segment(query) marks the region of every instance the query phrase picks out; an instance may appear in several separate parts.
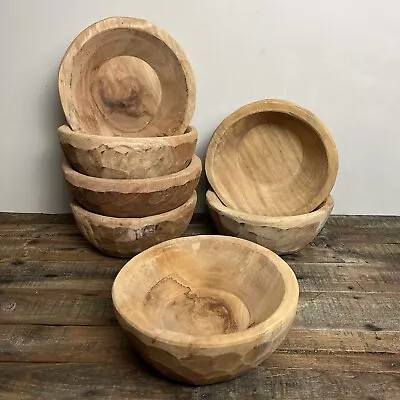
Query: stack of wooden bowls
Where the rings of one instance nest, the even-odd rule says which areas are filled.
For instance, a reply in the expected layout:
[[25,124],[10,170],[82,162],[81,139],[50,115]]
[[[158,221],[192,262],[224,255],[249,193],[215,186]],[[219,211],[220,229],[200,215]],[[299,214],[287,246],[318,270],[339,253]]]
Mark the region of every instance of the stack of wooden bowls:
[[194,127],[189,126],[195,107],[195,81],[191,67],[182,49],[169,34],[147,21],[133,18],[108,18],[85,29],[70,45],[61,63],[59,73],[59,92],[62,105],[68,124],[59,128],[59,137],[65,157],[62,168],[72,196],[71,207],[78,226],[83,235],[96,247],[107,254],[120,257],[129,257],[159,242],[180,236],[186,229],[194,211],[197,199],[195,190],[201,173],[201,160],[194,154],[198,135]]
[[262,245],[279,254],[288,254],[298,251],[312,241],[323,227],[333,208],[333,200],[330,194],[335,182],[338,170],[338,157],[335,144],[328,130],[320,120],[309,111],[292,103],[281,100],[264,100],[244,106],[226,118],[215,131],[208,147],[205,166],[208,180],[213,190],[207,192],[206,198],[214,222],[221,233],[246,239]]

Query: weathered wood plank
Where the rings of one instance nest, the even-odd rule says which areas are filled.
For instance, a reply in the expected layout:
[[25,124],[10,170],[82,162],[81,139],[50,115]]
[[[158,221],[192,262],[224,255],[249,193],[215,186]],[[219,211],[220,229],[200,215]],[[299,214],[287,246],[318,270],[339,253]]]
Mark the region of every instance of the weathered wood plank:
[[114,279],[127,260],[108,258],[107,260],[95,261],[59,261],[55,262],[39,261],[0,262],[0,288],[11,288],[20,289],[24,288],[47,289],[59,289],[80,291],[97,290],[106,290],[110,291]]
[[[67,362],[80,363],[109,363],[113,364],[130,363],[133,356],[131,346],[119,326],[57,326],[35,325],[0,325],[0,362],[42,362],[63,363]],[[396,354],[400,358],[400,332],[384,332],[333,330],[318,330],[314,329],[306,330],[292,329],[277,351],[278,353],[324,355],[350,355],[356,353],[370,354],[377,353],[385,355]]]
[[288,262],[297,276],[301,292],[343,292],[362,293],[385,292],[400,292],[400,266],[389,263],[374,262],[372,263],[336,263],[306,263]]
[[325,243],[321,244],[311,243],[299,252],[291,255],[282,256],[290,265],[291,262],[316,263],[326,263],[330,262],[335,263],[371,263],[382,262],[396,264],[400,264],[400,245],[396,244],[378,243],[369,244],[361,243],[354,243],[350,245],[342,243]]
[[[284,257],[288,262],[349,263],[362,263],[383,262],[395,264],[400,264],[400,218],[390,217],[332,217],[326,227],[315,241],[297,254]],[[107,258],[97,251],[80,236],[70,215],[52,216],[33,216],[17,215],[13,218],[6,215],[0,216],[6,222],[0,225],[0,259],[14,261],[21,259],[25,260],[62,261],[84,260],[88,261],[105,259]],[[195,215],[186,235],[205,234],[216,233],[208,215]],[[13,225],[10,221],[22,221],[22,223]],[[33,221],[45,221],[45,224],[38,224]]]
[[28,238],[35,239],[43,237],[70,236],[75,235],[79,235],[78,227],[74,224],[18,224],[4,223],[0,225],[0,238],[8,237],[11,238],[17,237],[22,238]]
[[29,289],[2,289],[0,292],[0,324],[39,324],[62,325],[101,325],[114,324],[115,320],[113,312],[110,291],[88,291],[79,293],[74,291]]
[[368,294],[336,293],[321,292],[319,293],[301,293],[297,315],[295,321],[295,327],[308,328],[345,329],[365,329],[374,331],[387,330],[398,330],[400,325],[400,316],[399,309],[400,293],[382,293]]
[[331,329],[327,330],[310,329],[306,330],[293,328],[289,333],[285,340],[280,347],[280,351],[295,352],[307,352],[346,353],[377,353],[400,354],[400,331],[380,331],[344,330]]
[[[377,226],[384,226],[391,227],[395,226],[400,227],[400,221],[398,216],[362,215],[333,215],[328,219],[328,224],[333,224],[341,227],[352,226],[356,226],[369,227],[373,228]],[[4,222],[15,223],[25,222],[31,224],[50,223],[61,222],[59,223],[73,222],[73,217],[71,213],[59,214],[29,213],[20,213],[0,212],[0,223]],[[208,218],[208,213],[196,213],[194,216],[196,222],[203,220],[204,218]]]
[[[73,220],[72,223],[60,224],[53,223],[49,224],[26,224],[0,223],[0,239],[4,238],[37,239],[42,238],[56,238],[62,236],[80,236],[78,229]],[[194,215],[192,220],[188,228],[188,234],[204,234],[215,233],[215,229],[211,221],[207,217],[200,214],[201,215]]]
[[61,214],[52,214],[30,213],[16,213],[0,212],[0,224],[6,223],[19,225],[24,224],[32,225],[33,224],[74,224],[74,220],[71,213]]
[[[0,289],[0,324],[38,324],[61,325],[104,325],[115,323],[109,290],[103,291],[77,291],[54,289]],[[326,292],[318,293],[301,293],[298,311],[294,326],[298,328],[313,329],[352,329],[381,330],[397,330],[400,325],[400,315],[398,308],[400,293],[378,293],[362,294]]]
[[[29,225],[56,224],[71,224],[75,225],[75,221],[71,213],[59,214],[52,214],[30,213],[16,213],[0,212],[0,227],[5,224],[24,225],[22,224]],[[193,215],[192,222],[195,224],[204,224],[208,223],[212,220],[207,213],[196,213]]]
[[[261,366],[246,376],[225,384],[201,388],[191,388],[170,383],[154,375],[133,352],[115,322],[110,296],[112,281],[125,261],[106,257],[91,247],[79,234],[71,215],[12,215],[0,213],[0,337],[0,399],[61,398],[68,399],[85,397],[100,398],[182,398],[186,399],[213,398],[284,398],[331,399],[343,398],[396,399],[400,392],[399,337],[400,317],[399,313],[400,217],[332,217],[315,242],[296,255],[285,257],[298,277],[301,290],[299,309],[293,329],[276,353]],[[208,216],[196,216],[186,235],[215,233]],[[19,364],[20,361],[36,364]]]
[[[41,261],[22,261],[12,262],[6,261],[0,262],[0,288],[21,288],[91,290],[110,290],[113,280],[127,260],[107,258],[103,261],[59,261],[55,262]],[[290,262],[290,264],[299,280],[300,290],[304,292],[350,292],[357,293],[388,292],[400,292],[400,270],[396,265],[381,263],[373,263],[369,264],[361,263],[338,264],[332,263],[319,264]]]
[[334,215],[329,218],[328,222],[328,226],[333,226],[341,228],[349,227],[358,228],[369,228],[373,229],[378,227],[391,228],[400,228],[400,218],[397,216],[390,216],[368,215]]
[[15,363],[3,364],[0,370],[0,397],[5,400],[16,399],[80,399],[84,398],[99,399],[148,399],[179,400],[190,399],[194,400],[205,399],[222,400],[229,399],[274,399],[278,400],[307,399],[311,400],[348,398],[355,399],[387,399],[394,400],[398,398],[400,377],[398,373],[352,372],[340,369],[342,362],[336,363],[333,358],[328,371],[320,369],[315,370],[307,369],[260,367],[243,376],[223,384],[199,387],[190,387],[169,382],[143,365],[116,365],[111,368],[107,365],[89,364],[21,364]]
[[348,244],[361,242],[364,243],[400,244],[400,227],[386,227],[382,226],[378,227],[360,227],[348,226],[342,227],[331,224],[327,226],[320,232],[315,241],[316,244],[323,243],[339,242]]
[[[30,239],[18,238],[3,238],[0,242],[0,260],[8,261],[25,260],[48,261],[66,261],[83,260],[87,261],[104,260],[108,258],[95,249],[79,235],[66,237]],[[312,243],[298,253],[282,257],[288,262],[307,263],[371,263],[382,262],[396,264],[400,264],[400,244],[378,243],[366,244],[362,243],[347,245],[342,243],[332,244],[323,243],[318,245]],[[187,230],[186,236],[200,233],[192,230]]]
[[[34,231],[31,224],[26,226],[31,229],[27,230],[24,225],[24,230],[17,230],[11,226],[9,231],[1,230],[0,233],[0,242],[3,247],[7,248],[8,246],[25,245],[33,244],[40,247],[44,247],[49,245],[49,243],[59,243],[64,241],[68,243],[73,242],[81,243],[86,243],[86,241],[80,233],[75,225],[61,225],[55,232],[55,225],[36,225]],[[197,224],[193,223],[188,226],[186,235],[206,234],[210,234],[214,232],[213,227],[206,224]]]
[[[29,232],[28,234],[0,236],[0,261],[7,261],[11,262],[21,260],[54,261],[68,261],[83,260],[90,261],[111,259],[104,255],[96,249],[81,236],[74,225],[72,227],[73,231],[67,234],[65,233],[58,235],[43,235]],[[204,223],[192,223],[188,228],[184,236],[191,236],[201,234],[209,234],[214,233],[212,226]]]
[[[350,226],[342,227],[330,224],[320,232],[315,243],[336,242],[355,243],[353,242],[400,244],[400,227],[377,227],[373,228],[365,227],[354,227]],[[0,225],[0,237],[38,239],[36,238],[80,235],[76,224],[12,224],[4,223]],[[212,223],[206,220],[202,222],[192,222],[189,228],[189,232],[201,234],[216,233]]]
[[[360,242],[365,243],[400,244],[400,224],[388,224],[382,223],[378,226],[371,226],[365,223],[357,223],[356,226],[340,224],[336,223],[339,218],[333,218],[322,231],[315,241],[317,246],[326,243],[334,244],[343,243],[347,244]],[[49,224],[28,224],[0,223],[0,238],[5,237],[25,238],[34,239],[50,237],[79,235],[78,229],[74,223],[59,224],[55,223]],[[193,219],[188,230],[189,234],[207,234],[216,232],[212,222],[207,215],[197,214]],[[358,217],[357,220],[362,219],[365,217]]]

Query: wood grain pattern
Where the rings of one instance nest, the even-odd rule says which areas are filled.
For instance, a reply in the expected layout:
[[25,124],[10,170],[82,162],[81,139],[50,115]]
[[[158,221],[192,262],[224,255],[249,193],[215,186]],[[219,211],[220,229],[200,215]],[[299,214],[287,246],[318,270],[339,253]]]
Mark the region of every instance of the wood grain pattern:
[[[336,235],[344,230],[343,239],[346,239],[346,235],[350,233],[354,235],[360,232],[368,232],[372,233],[377,232],[374,238],[379,243],[381,235],[395,231],[397,234],[400,227],[400,219],[395,216],[374,216],[362,215],[364,216],[333,215],[328,223],[329,227],[329,233]],[[16,213],[0,212],[0,233],[5,225],[17,229],[22,225],[26,225],[24,229],[34,229],[36,225],[44,225],[49,224],[53,227],[71,225],[75,224],[71,214],[49,214],[27,213]],[[212,223],[210,226],[210,218],[208,214],[196,213],[193,228],[201,227],[212,232]]]
[[[22,289],[1,289],[0,316],[0,324],[34,324],[57,325],[104,325],[115,324],[115,320],[109,290],[94,290],[34,289]],[[400,324],[400,316],[396,312],[400,298],[400,293],[368,293],[364,294],[348,292],[302,292],[300,295],[298,312],[293,326],[297,328],[306,329],[314,328],[319,329],[341,329],[374,330],[396,330]]]
[[143,179],[105,179],[84,175],[72,169],[65,159],[62,166],[64,175],[72,197],[87,210],[104,216],[124,218],[136,218],[152,216],[173,210],[188,201],[198,185],[202,168],[201,160],[195,154],[191,162],[185,169],[170,175],[160,177]]
[[231,237],[212,235],[203,235],[170,240],[148,249],[128,262],[117,275],[112,288],[112,299],[118,322],[127,333],[134,346],[147,361],[164,375],[180,382],[201,385],[227,381],[244,373],[259,364],[272,354],[287,335],[296,313],[299,294],[298,282],[291,268],[273,252],[249,241]]
[[[0,325],[0,362],[38,362],[61,363],[98,363],[111,364],[132,363],[132,359],[140,364],[140,360],[126,337],[118,326],[61,326],[39,325]],[[377,332],[354,330],[324,330],[312,329],[304,330],[293,328],[274,354],[284,353],[291,355],[317,356],[342,354],[352,357],[355,353],[364,355],[364,359],[370,354],[378,353],[382,355],[381,359],[390,354],[398,356],[400,352],[400,332],[382,331]]]
[[73,200],[70,203],[73,214],[79,229],[83,236],[94,246],[105,254],[115,257],[130,258],[143,251],[161,242],[181,236],[186,230],[192,217],[197,201],[197,193],[194,191],[188,201],[179,207],[171,211],[148,217],[138,218],[114,218],[92,213],[86,210]]
[[[64,236],[60,235],[36,238],[32,237],[5,237],[0,244],[0,259],[15,262],[33,259],[47,261],[104,260],[104,256],[87,244],[83,237],[79,234],[76,227],[76,233],[72,236]],[[342,266],[349,263],[364,264],[376,263],[396,264],[400,256],[399,244],[394,243],[352,242],[348,243],[338,240],[326,241],[317,237],[314,242],[304,248],[301,252],[283,257],[289,264],[296,263],[330,263]],[[214,228],[210,227],[199,228],[189,228],[184,236],[191,236],[201,234],[215,234]]]
[[192,160],[197,142],[198,134],[195,128],[189,127],[184,134],[173,136],[145,138],[131,138],[109,137],[94,135],[88,135],[81,131],[72,131],[68,126],[64,125],[58,129],[60,142],[64,154],[72,168],[83,174],[99,178],[122,179],[135,179],[152,178],[172,174],[186,168]]
[[269,217],[257,216],[234,210],[225,206],[211,190],[208,190],[206,194],[206,201],[212,217],[219,233],[245,239],[261,245],[281,255],[294,253],[300,250],[313,241],[324,226],[332,211],[334,204],[333,199],[330,195],[317,209],[310,213],[293,216],[275,217]]
[[180,135],[186,130],[194,112],[196,92],[194,74],[183,50],[175,40],[166,32],[150,22],[140,19],[124,17],[112,17],[93,24],[79,34],[69,47],[60,64],[58,84],[61,101],[67,120],[73,130],[81,130],[90,135],[136,137]]
[[[110,290],[114,279],[127,260],[112,259],[103,256],[101,260],[95,261],[80,260],[72,261],[0,261],[0,288],[11,288],[64,289],[80,291],[97,290]],[[364,263],[339,264],[331,263],[299,263],[291,262],[290,265],[297,277],[301,292],[345,292],[357,295],[361,293],[374,293],[378,292],[387,293],[395,293],[400,291],[400,271],[396,265],[381,263],[368,264]]]
[[[148,367],[133,350],[114,319],[110,294],[112,281],[126,261],[107,257],[96,250],[81,237],[71,215],[0,214],[0,398],[4,399],[105,398],[190,399],[265,398],[286,399],[397,399],[400,388],[399,365],[400,322],[398,310],[400,287],[400,218],[367,216],[359,217],[332,216],[314,242],[295,255],[284,257],[296,274],[300,285],[299,313],[286,339],[267,361],[249,373],[228,383],[194,388],[169,382]],[[185,235],[210,234],[215,232],[209,216],[195,215]]]
[[227,117],[218,127],[212,137],[207,150],[205,165],[207,177],[214,191],[226,206],[249,214],[267,216],[280,216],[306,214],[317,208],[328,196],[334,185],[338,169],[338,157],[335,144],[328,130],[314,114],[292,103],[281,100],[262,100],[242,107]]
[[80,399],[84,398],[99,399],[154,399],[165,400],[242,399],[246,398],[288,400],[303,399],[318,400],[322,398],[329,400],[335,400],[343,398],[378,400],[397,400],[399,391],[400,377],[396,372],[381,373],[360,371],[342,371],[339,365],[335,363],[335,358],[331,358],[331,364],[336,366],[333,371],[315,368],[298,369],[261,367],[233,381],[213,386],[191,387],[174,384],[162,378],[142,365],[121,365],[110,367],[105,365],[93,364],[27,364],[15,363],[5,364],[0,371],[0,395],[3,400],[50,399]]

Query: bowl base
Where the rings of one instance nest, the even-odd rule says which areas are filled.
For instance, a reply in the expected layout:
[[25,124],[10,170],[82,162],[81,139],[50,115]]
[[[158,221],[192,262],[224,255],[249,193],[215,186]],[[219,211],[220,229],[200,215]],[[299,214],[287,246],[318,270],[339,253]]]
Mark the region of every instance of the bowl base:
[[147,315],[151,315],[157,320],[157,324],[166,330],[193,335],[206,335],[225,334],[247,330],[251,322],[248,307],[236,296],[220,289],[203,287],[193,288],[185,284],[180,283],[176,278],[170,276],[160,281],[148,292],[144,306],[146,310]]

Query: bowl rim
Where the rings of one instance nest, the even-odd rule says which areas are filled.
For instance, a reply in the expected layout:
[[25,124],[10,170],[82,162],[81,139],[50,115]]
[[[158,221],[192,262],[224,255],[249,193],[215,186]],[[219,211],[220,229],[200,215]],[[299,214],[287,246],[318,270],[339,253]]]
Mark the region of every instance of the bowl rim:
[[[260,339],[267,334],[274,331],[278,326],[283,325],[287,320],[286,316],[296,311],[299,297],[299,287],[295,274],[289,265],[280,257],[270,250],[259,245],[241,238],[219,235],[199,235],[195,236],[183,237],[163,242],[146,250],[134,257],[124,265],[116,277],[112,287],[112,299],[114,308],[116,312],[126,325],[148,338],[154,338],[151,340],[178,347],[203,348],[223,348],[251,343]],[[215,240],[227,242],[236,242],[249,249],[270,259],[278,270],[284,282],[285,291],[281,302],[274,312],[268,318],[246,330],[232,333],[211,335],[192,335],[158,328],[155,325],[152,331],[138,324],[128,315],[121,312],[118,303],[117,285],[119,285],[119,281],[127,268],[130,268],[132,264],[139,263],[144,258],[148,257],[148,253],[153,252],[164,247],[173,246],[177,243],[193,242],[200,240]]]
[[99,192],[137,193],[147,193],[160,191],[173,187],[178,187],[199,178],[202,170],[202,164],[200,159],[195,153],[189,165],[180,171],[170,174],[158,177],[148,178],[126,179],[99,178],[83,174],[73,169],[64,156],[62,163],[62,168],[66,181],[73,186]]
[[[73,129],[79,129],[82,124],[82,119],[75,111],[75,97],[72,92],[72,83],[74,60],[81,49],[90,41],[107,31],[114,31],[120,29],[126,29],[135,30],[146,33],[156,38],[166,46],[174,57],[177,59],[184,76],[187,96],[182,120],[178,123],[173,124],[170,131],[182,133],[185,130],[193,116],[196,102],[196,85],[194,72],[185,52],[179,43],[165,30],[153,23],[147,20],[133,17],[112,16],[98,21],[84,28],[73,40],[68,47],[59,65],[58,72],[58,89],[62,107],[67,120],[70,125]],[[146,132],[146,126],[138,132]],[[68,101],[70,97],[72,101]]]
[[125,224],[127,228],[132,227],[132,225],[139,225],[143,226],[161,222],[177,215],[181,215],[182,211],[186,209],[195,208],[198,196],[197,197],[196,189],[194,191],[188,200],[180,206],[169,211],[151,216],[141,217],[112,217],[103,215],[89,211],[79,204],[77,200],[71,197],[70,202],[70,206],[72,213],[74,216],[79,213],[100,225],[105,225],[108,227],[123,227]]
[[267,113],[271,112],[284,114],[293,118],[301,121],[311,127],[320,139],[327,154],[327,177],[323,186],[313,198],[308,200],[307,203],[292,209],[292,214],[311,212],[317,207],[327,198],[335,183],[338,171],[338,155],[336,145],[328,129],[318,117],[310,111],[290,101],[279,99],[264,99],[243,106],[232,113],[221,122],[214,132],[208,146],[205,159],[205,170],[207,178],[214,191],[224,204],[232,208],[237,208],[234,201],[231,196],[225,196],[224,190],[220,191],[221,185],[217,175],[215,174],[214,167],[215,158],[218,157],[218,149],[221,143],[226,136],[229,128],[241,120],[257,113]]
[[67,124],[63,124],[58,128],[58,132],[61,139],[67,139],[67,141],[82,140],[98,143],[106,143],[120,145],[141,147],[160,146],[172,146],[181,144],[194,142],[198,140],[198,130],[193,126],[188,126],[186,130],[183,134],[171,136],[143,137],[134,137],[112,136],[94,135],[85,133],[82,129],[74,130]]
[[331,213],[334,206],[334,199],[331,194],[314,210],[309,213],[301,214],[290,216],[275,216],[277,217],[255,215],[233,209],[224,205],[218,196],[212,190],[208,189],[206,193],[206,199],[207,205],[220,215],[224,215],[228,218],[233,219],[239,223],[244,222],[242,223],[257,225],[266,225],[269,227],[280,227],[284,226],[288,228],[293,227],[307,223],[318,222],[322,220],[326,215]]

